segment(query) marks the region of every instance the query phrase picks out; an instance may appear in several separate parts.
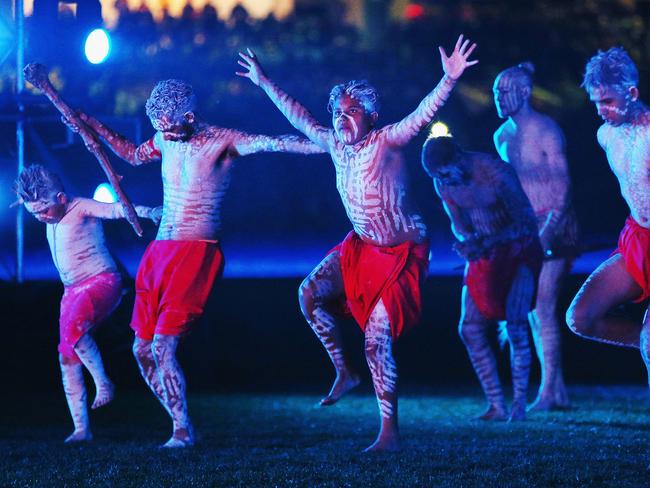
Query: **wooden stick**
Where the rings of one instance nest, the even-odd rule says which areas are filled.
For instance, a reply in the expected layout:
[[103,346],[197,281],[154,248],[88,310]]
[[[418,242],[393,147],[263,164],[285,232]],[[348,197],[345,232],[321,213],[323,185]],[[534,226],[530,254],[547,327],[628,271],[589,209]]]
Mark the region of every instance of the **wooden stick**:
[[33,85],[42,91],[64,117],[72,124],[79,128],[78,132],[87,148],[97,159],[116,193],[118,199],[124,210],[125,216],[138,236],[142,236],[143,232],[133,205],[119,185],[122,176],[116,173],[103,150],[96,134],[63,100],[49,80],[48,75],[48,69],[43,65],[36,63],[31,63],[24,67],[25,78]]

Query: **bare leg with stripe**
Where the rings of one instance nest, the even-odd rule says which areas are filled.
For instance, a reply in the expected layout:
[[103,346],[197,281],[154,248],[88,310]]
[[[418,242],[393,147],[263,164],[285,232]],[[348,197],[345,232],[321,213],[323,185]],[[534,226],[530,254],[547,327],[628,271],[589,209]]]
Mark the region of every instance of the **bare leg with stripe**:
[[487,333],[491,323],[484,318],[474,302],[466,286],[464,286],[462,292],[462,306],[459,332],[488,401],[488,409],[478,418],[482,420],[506,420],[507,412],[504,396],[497,369],[495,355],[489,343]]
[[299,290],[299,301],[303,315],[325,348],[336,371],[336,377],[328,395],[321,400],[320,405],[325,406],[334,404],[344,395],[359,384],[360,380],[358,374],[351,369],[344,353],[339,326],[331,310],[331,304],[344,299],[344,293],[343,280],[340,268],[339,253],[335,251],[324,258],[321,262],[302,283]]
[[568,269],[567,259],[557,259],[544,262],[539,279],[535,310],[528,315],[536,352],[541,366],[541,378],[539,390],[536,399],[528,410],[548,410],[568,407],[569,403],[567,392],[563,377],[561,350],[561,326],[557,316],[557,304],[559,292]]
[[186,447],[194,444],[193,429],[187,412],[186,389],[186,384],[183,372],[176,358],[176,352],[180,337],[155,334],[152,349],[165,400],[173,422],[173,435],[162,447],[169,448]]
[[513,403],[509,420],[524,420],[526,411],[526,400],[531,359],[531,353],[528,335],[528,316],[535,288],[535,277],[529,268],[521,265],[518,270],[508,295],[506,306],[506,328],[510,352],[513,392]]
[[83,375],[83,365],[75,360],[59,355],[59,359],[62,375],[62,381],[65,394],[69,409],[73,420],[74,430],[72,434],[65,439],[66,443],[82,442],[92,440],[92,434],[89,426],[88,411],[86,402],[87,398]]
[[398,415],[397,382],[398,378],[396,363],[392,353],[392,337],[388,314],[381,298],[367,321],[365,333],[365,346],[366,358],[372,377],[379,408],[381,420],[381,425],[377,440],[364,451],[395,451],[399,449]]
[[83,364],[89,371],[94,381],[96,391],[95,400],[90,408],[95,409],[107,404],[113,399],[115,386],[106,374],[101,356],[99,350],[95,341],[89,333],[85,333],[73,348]]
[[165,398],[164,392],[158,372],[152,348],[153,341],[146,340],[136,337],[132,349],[141,374],[147,385],[161,404],[167,413],[171,416],[171,412]]

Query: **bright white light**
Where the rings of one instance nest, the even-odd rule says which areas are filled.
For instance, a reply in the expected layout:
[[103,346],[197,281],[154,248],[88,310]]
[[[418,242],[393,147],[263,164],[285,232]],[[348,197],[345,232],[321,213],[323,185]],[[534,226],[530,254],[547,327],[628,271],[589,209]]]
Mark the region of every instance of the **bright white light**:
[[430,138],[447,137],[451,137],[451,134],[447,125],[440,121],[433,124],[430,130]]
[[99,64],[106,60],[110,51],[110,39],[108,33],[102,29],[95,29],[87,36],[85,44],[85,55],[89,62],[93,64]]
[[113,203],[117,202],[117,196],[114,190],[110,184],[106,183],[102,183],[96,187],[93,197],[93,199],[99,202],[108,203]]

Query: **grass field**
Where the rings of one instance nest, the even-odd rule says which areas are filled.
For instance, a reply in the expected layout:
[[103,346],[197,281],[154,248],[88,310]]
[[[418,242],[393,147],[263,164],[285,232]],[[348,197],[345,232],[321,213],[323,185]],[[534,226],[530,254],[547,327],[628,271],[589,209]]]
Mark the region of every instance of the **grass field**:
[[645,387],[572,387],[573,407],[567,411],[532,415],[523,423],[483,423],[470,419],[484,408],[478,390],[444,391],[404,389],[400,403],[402,450],[396,454],[364,454],[359,452],[374,440],[378,421],[374,397],[367,391],[349,395],[333,408],[314,408],[319,396],[314,394],[191,394],[190,407],[200,437],[196,447],[175,453],[156,448],[167,438],[169,426],[160,408],[146,392],[121,392],[110,406],[92,414],[95,441],[83,446],[66,446],[61,441],[72,429],[61,393],[46,397],[20,396],[3,407],[0,435],[0,486],[168,486],[307,487],[518,486],[650,486],[650,408]]

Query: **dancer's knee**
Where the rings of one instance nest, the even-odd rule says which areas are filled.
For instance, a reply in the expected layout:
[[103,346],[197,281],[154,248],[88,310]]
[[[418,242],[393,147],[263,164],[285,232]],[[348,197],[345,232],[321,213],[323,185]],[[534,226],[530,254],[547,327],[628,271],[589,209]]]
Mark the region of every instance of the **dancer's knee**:
[[570,330],[574,333],[581,336],[588,336],[595,318],[585,308],[578,306],[574,303],[568,308],[566,315],[566,322]]
[[158,364],[162,363],[168,358],[169,354],[169,346],[166,341],[160,338],[155,337],[151,344],[151,349],[153,356]]
[[471,344],[476,341],[477,337],[480,333],[480,324],[469,323],[461,320],[458,326],[458,332],[460,337],[462,341],[465,345]]
[[305,318],[310,319],[313,313],[314,307],[314,294],[311,286],[311,282],[308,277],[301,284],[298,291],[298,298],[301,310]]
[[144,359],[151,355],[151,341],[144,341],[136,337],[133,343],[132,348],[132,352],[136,360],[140,363]]

